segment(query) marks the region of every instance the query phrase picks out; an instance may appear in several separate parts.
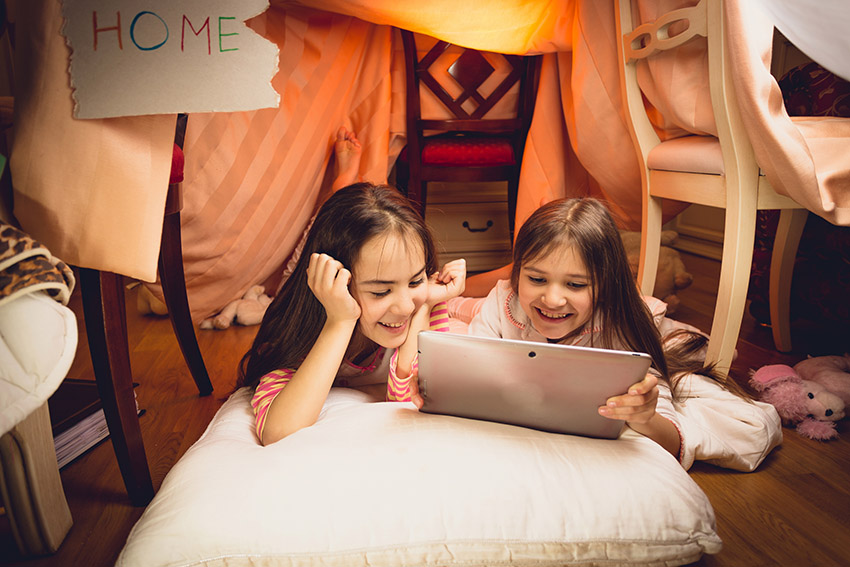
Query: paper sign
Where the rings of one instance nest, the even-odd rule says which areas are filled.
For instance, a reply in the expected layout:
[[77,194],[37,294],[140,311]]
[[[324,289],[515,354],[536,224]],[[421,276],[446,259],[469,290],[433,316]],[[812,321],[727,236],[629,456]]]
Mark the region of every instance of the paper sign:
[[70,71],[76,118],[101,118],[133,115],[252,110],[278,106],[280,97],[270,84],[277,70],[279,48],[246,26],[245,21],[263,12],[270,5],[267,0],[63,0],[64,34],[71,49]]

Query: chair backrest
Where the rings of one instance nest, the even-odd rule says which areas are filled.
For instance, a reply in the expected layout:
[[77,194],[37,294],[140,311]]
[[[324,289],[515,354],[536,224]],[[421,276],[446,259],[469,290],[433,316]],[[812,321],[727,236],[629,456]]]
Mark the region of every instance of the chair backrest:
[[707,42],[708,76],[712,111],[723,158],[723,167],[727,176],[735,176],[740,171],[758,171],[747,133],[740,118],[726,50],[722,0],[700,0],[696,5],[671,11],[652,21],[634,27],[635,0],[619,0],[617,14],[623,97],[631,122],[632,135],[645,163],[651,150],[661,142],[650,120],[638,82],[638,65],[656,56],[702,37]]
[[[539,57],[533,57],[483,52],[454,45],[444,41],[437,41],[420,59],[415,33],[401,29],[406,65],[406,92],[408,132],[470,132],[497,133],[514,132],[524,140],[533,110],[539,64]],[[432,95],[440,104],[443,117],[422,116],[423,97]],[[505,109],[505,102],[515,95],[515,101],[510,104],[513,108]],[[446,85],[445,76],[451,77],[455,84]],[[505,63],[499,70],[490,62]],[[414,141],[409,133],[408,145]]]

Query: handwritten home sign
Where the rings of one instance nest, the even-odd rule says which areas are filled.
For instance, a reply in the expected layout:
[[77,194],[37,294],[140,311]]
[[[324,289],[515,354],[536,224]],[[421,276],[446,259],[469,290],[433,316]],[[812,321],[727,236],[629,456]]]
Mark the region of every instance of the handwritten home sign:
[[270,83],[277,70],[278,50],[275,44],[263,38],[245,25],[244,21],[263,12],[269,6],[267,0],[63,0],[64,34],[71,49],[70,73],[75,103],[74,116],[78,118],[101,118],[121,116],[186,112],[237,111],[279,106],[279,96]]

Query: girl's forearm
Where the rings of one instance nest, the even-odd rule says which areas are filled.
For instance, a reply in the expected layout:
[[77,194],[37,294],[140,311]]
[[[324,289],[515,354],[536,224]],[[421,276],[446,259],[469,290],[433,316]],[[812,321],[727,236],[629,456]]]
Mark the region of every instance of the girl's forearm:
[[309,353],[284,389],[275,398],[270,405],[263,432],[263,444],[267,445],[275,442],[300,429],[314,424],[323,406],[343,359],[357,321],[353,319],[335,322],[327,322]]
[[647,423],[635,423],[627,422],[630,428],[643,435],[651,439],[660,445],[674,456],[678,458],[680,452],[681,444],[679,433],[674,423],[660,414],[656,413]]
[[418,332],[429,329],[431,308],[427,303],[422,305],[416,313],[411,318],[410,323],[410,327],[407,338],[403,344],[399,347],[396,373],[398,378],[405,378],[409,376],[411,372],[413,362],[418,352]]

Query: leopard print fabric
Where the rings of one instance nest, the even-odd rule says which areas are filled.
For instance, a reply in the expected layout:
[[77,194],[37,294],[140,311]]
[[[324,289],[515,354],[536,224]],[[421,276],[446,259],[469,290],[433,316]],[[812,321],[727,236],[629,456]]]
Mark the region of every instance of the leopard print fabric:
[[63,304],[67,304],[75,284],[74,274],[66,264],[54,256],[40,243],[22,231],[10,225],[0,222],[0,304],[10,301],[21,294],[44,290],[52,297]]

